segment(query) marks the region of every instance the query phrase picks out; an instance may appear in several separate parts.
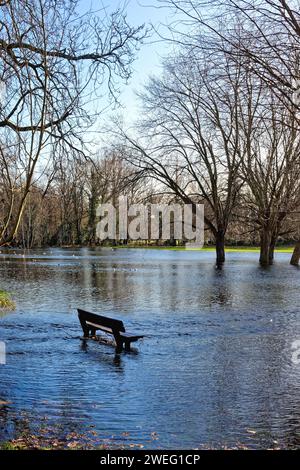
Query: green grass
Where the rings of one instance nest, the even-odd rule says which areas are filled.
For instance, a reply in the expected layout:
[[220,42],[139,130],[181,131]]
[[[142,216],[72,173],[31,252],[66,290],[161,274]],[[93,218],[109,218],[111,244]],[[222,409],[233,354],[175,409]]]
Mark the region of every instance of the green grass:
[[10,294],[8,292],[1,290],[0,291],[0,309],[3,309],[12,310],[15,308],[15,304],[11,298]]

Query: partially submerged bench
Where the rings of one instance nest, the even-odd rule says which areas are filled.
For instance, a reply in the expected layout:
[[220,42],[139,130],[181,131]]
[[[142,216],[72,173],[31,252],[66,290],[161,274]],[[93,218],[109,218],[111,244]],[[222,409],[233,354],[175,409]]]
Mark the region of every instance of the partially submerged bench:
[[143,335],[139,335],[130,333],[125,331],[124,325],[122,321],[102,316],[79,309],[78,310],[78,315],[79,319],[83,332],[84,338],[94,338],[96,335],[96,331],[99,330],[113,336],[116,344],[116,348],[117,352],[121,352],[124,346],[126,351],[130,351],[131,342],[134,342],[144,337]]

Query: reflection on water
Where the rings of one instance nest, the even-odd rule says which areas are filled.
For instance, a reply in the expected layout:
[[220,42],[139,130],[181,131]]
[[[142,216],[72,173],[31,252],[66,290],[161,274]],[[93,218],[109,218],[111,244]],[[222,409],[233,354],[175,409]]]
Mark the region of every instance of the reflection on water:
[[[280,254],[275,265],[266,271],[257,266],[257,254],[229,253],[226,267],[221,271],[214,269],[213,253],[158,250],[62,249],[26,251],[2,250],[0,257],[1,288],[11,291],[17,303],[17,311],[0,316],[0,339],[7,345],[7,366],[0,366],[0,400],[12,402],[0,408],[0,441],[14,434],[22,411],[28,414],[31,424],[46,416],[61,427],[63,433],[91,426],[103,436],[118,436],[127,431],[132,439],[150,447],[155,445],[148,437],[154,432],[160,435],[156,445],[164,448],[235,445],[238,441],[255,448],[275,445],[274,440],[283,446],[298,447],[300,438],[300,367],[291,363],[291,343],[300,337],[300,316],[298,306],[300,271],[288,265],[288,255]],[[148,335],[133,354],[116,355],[110,346],[80,340],[81,331],[75,311],[78,307],[122,319],[127,328]]]

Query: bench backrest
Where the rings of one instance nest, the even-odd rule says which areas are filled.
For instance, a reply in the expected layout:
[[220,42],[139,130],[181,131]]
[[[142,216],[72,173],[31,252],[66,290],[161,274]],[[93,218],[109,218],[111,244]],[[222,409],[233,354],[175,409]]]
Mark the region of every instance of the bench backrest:
[[99,315],[95,314],[79,309],[78,310],[78,316],[83,329],[92,329],[99,330],[116,335],[119,332],[125,332],[125,328],[122,321]]

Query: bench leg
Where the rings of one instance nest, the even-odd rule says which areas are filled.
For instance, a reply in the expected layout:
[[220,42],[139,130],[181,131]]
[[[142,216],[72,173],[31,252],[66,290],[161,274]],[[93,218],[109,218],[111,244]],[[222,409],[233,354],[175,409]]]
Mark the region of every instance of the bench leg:
[[89,338],[90,336],[90,330],[87,328],[86,327],[83,331],[84,335],[85,338]]
[[130,345],[131,345],[130,341],[125,341],[125,351],[130,352],[131,348]]
[[83,331],[83,334],[85,338],[89,337],[89,329],[86,324],[84,320],[80,319],[80,323]]
[[121,353],[123,350],[123,341],[117,340],[116,343],[116,351],[117,353]]

